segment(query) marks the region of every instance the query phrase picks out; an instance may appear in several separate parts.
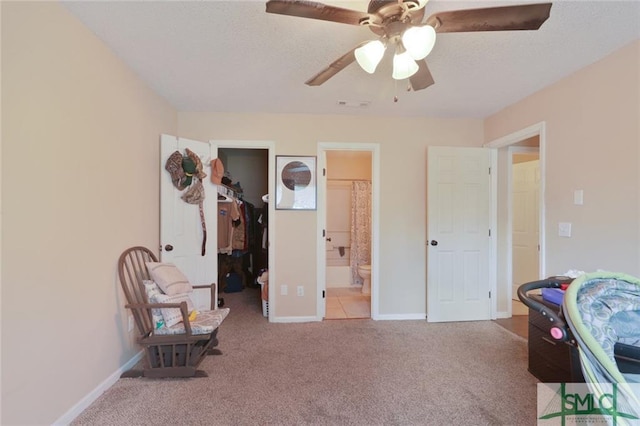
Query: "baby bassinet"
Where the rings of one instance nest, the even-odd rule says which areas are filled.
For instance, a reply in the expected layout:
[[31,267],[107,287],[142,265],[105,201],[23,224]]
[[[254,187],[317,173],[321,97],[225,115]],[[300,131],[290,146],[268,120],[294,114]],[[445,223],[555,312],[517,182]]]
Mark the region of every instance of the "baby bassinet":
[[551,337],[556,340],[570,342],[578,347],[582,372],[591,392],[597,397],[610,393],[613,385],[616,390],[616,413],[624,413],[624,417],[618,418],[607,411],[605,418],[611,423],[624,424],[629,420],[634,424],[640,423],[640,326],[640,279],[625,274],[606,272],[596,272],[582,275],[571,282],[564,295],[561,310],[557,312],[529,297],[528,292],[535,289],[546,288],[559,288],[568,281],[563,277],[551,278],[522,285],[518,291],[519,298],[527,306],[538,311],[553,324],[550,331]]

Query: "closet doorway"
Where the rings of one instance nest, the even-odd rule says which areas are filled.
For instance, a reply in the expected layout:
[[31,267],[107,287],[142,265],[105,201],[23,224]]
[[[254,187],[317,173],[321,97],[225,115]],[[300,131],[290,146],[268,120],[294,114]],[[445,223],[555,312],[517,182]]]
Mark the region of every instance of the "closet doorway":
[[[267,270],[272,283],[275,272],[273,268],[273,256],[270,249],[274,233],[269,224],[269,218],[273,216],[273,207],[269,201],[269,188],[273,188],[274,164],[273,143],[266,141],[214,141],[218,148],[218,157],[224,165],[224,174],[222,182],[223,191],[227,197],[218,196],[218,232],[228,221],[235,235],[237,227],[241,225],[244,244],[241,249],[236,239],[234,250],[225,249],[218,244],[218,281],[220,285],[220,296],[231,300],[244,311],[273,319],[274,305],[269,306],[267,288],[263,288],[258,279],[263,271]],[[238,221],[226,220],[225,215],[220,216],[229,202],[240,204],[243,224],[238,225]]]
[[369,146],[362,146],[358,144],[346,145],[341,144],[339,149],[326,149],[320,151],[319,186],[319,224],[323,224],[322,235],[322,243],[319,247],[318,276],[319,286],[325,298],[319,300],[324,302],[324,306],[319,306],[320,316],[326,319],[355,319],[372,318],[375,314],[373,307],[377,294],[377,266],[375,260],[377,252],[377,226],[373,219],[377,217],[374,206],[376,200],[374,175],[376,151]]

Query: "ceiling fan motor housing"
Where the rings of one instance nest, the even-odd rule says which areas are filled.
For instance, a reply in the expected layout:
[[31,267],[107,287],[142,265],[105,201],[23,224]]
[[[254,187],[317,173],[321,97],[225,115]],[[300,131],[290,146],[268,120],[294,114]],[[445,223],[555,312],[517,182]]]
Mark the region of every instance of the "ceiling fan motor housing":
[[400,3],[396,0],[372,0],[369,4],[368,13],[380,18],[378,20],[364,19],[360,24],[369,26],[372,32],[380,36],[386,36],[390,38],[397,36],[411,24],[417,25],[421,23],[424,17],[425,12],[424,8],[419,8],[419,3],[415,1],[408,1]]

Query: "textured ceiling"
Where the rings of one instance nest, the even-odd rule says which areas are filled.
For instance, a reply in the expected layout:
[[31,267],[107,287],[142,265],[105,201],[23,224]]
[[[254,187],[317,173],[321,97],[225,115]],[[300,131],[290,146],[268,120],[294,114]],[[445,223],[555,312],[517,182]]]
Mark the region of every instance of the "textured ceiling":
[[[406,92],[407,82],[391,79],[391,57],[387,54],[374,75],[366,74],[355,62],[319,87],[308,87],[304,82],[360,42],[376,37],[368,28],[265,13],[265,1],[146,1],[68,2],[62,3],[100,38],[152,88],[180,111],[390,115],[397,116],[485,117],[598,60],[634,40],[640,39],[640,1],[568,1],[553,1],[550,17],[538,31],[439,34],[436,45],[427,60],[436,84],[422,91]],[[438,11],[527,3],[531,2],[433,0],[426,5],[426,16]],[[368,1],[327,1],[323,3],[365,11]],[[337,101],[370,102],[366,109],[339,105]]]

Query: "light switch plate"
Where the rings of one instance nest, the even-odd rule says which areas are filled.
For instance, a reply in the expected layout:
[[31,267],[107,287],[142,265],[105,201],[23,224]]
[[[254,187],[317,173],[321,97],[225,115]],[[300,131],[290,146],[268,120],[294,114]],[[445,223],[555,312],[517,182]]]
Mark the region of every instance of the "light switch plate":
[[558,225],[558,235],[562,237],[571,237],[571,232],[572,224],[567,222],[560,222]]
[[584,194],[583,193],[584,191],[580,189],[574,191],[574,205],[583,205],[584,200],[583,199]]

